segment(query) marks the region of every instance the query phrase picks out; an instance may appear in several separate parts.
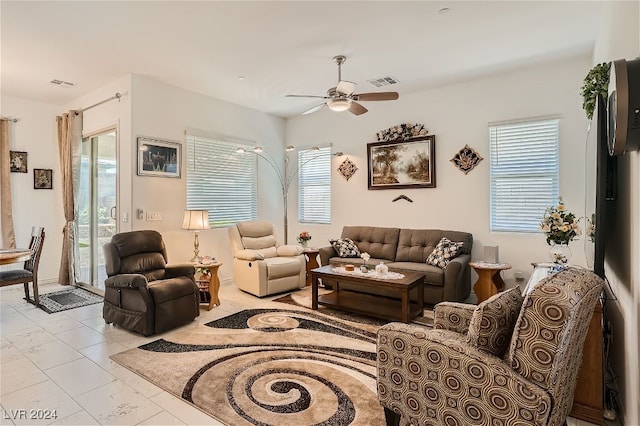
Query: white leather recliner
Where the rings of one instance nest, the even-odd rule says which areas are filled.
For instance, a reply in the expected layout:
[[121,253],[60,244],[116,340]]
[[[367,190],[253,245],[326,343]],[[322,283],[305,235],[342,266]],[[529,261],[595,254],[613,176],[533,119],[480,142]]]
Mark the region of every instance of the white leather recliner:
[[247,221],[238,223],[229,228],[229,236],[234,256],[233,263],[233,275],[235,284],[242,290],[260,297],[306,287],[306,263],[302,247],[297,245],[277,245],[274,226],[268,221]]

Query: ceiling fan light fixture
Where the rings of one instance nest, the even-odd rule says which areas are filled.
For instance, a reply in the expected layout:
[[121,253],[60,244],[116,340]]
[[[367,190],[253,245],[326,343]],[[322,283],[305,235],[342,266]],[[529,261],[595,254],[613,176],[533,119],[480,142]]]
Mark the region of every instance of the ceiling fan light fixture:
[[327,102],[328,107],[333,111],[338,112],[340,112],[345,111],[349,109],[351,105],[352,101],[351,99],[332,99]]

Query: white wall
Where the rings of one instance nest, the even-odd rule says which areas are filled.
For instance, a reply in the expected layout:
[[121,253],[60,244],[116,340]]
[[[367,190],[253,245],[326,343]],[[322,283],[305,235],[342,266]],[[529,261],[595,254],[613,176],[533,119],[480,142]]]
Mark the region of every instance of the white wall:
[[[269,115],[162,83],[146,77],[134,75],[132,80],[133,106],[132,111],[133,123],[129,150],[132,160],[133,189],[131,210],[141,209],[147,212],[159,212],[163,216],[161,221],[138,220],[133,213],[132,229],[155,229],[162,233],[166,243],[170,263],[188,261],[193,255],[193,232],[180,229],[186,205],[186,162],[185,129],[195,129],[205,134],[224,135],[232,139],[250,140],[265,147],[265,151],[275,154],[276,158],[283,158],[284,146],[284,119]],[[183,160],[181,178],[171,178],[136,176],[135,171],[136,139],[139,135],[182,142]],[[282,236],[282,199],[277,178],[272,170],[261,160],[258,164],[258,218],[272,221],[277,227]],[[199,238],[201,255],[212,255],[224,263],[219,272],[220,279],[230,279],[232,274],[231,263],[232,258],[227,228],[202,231]]]
[[[640,151],[633,151],[618,158],[618,190],[615,204],[617,213],[612,232],[607,239],[605,262],[605,271],[610,283],[615,299],[607,302],[607,316],[612,326],[612,343],[609,362],[618,376],[616,382],[619,394],[623,424],[636,425],[640,424],[640,372],[638,356],[640,352],[640,340],[638,332],[640,328],[640,237]],[[608,2],[603,13],[600,32],[594,52],[593,64],[621,59],[633,59],[640,55],[640,8],[638,2]]]
[[[64,226],[64,216],[62,212],[62,199],[60,165],[57,141],[56,115],[64,111],[58,106],[2,95],[2,115],[20,118],[17,123],[10,123],[10,150],[26,151],[28,155],[28,173],[11,173],[11,182],[14,226],[17,247],[28,247],[32,226],[41,226],[45,228],[46,235],[39,267],[39,282],[57,282],[62,244],[62,230]],[[53,169],[53,190],[40,189],[35,191],[33,181],[33,168]],[[13,267],[6,265],[5,269]]]
[[[505,278],[512,279],[515,271],[522,271],[526,277],[532,272],[531,262],[548,261],[548,247],[542,234],[489,233],[489,158],[488,123],[492,122],[558,114],[562,117],[560,127],[560,193],[571,211],[580,216],[584,216],[584,146],[588,123],[581,106],[579,91],[583,79],[591,65],[590,57],[580,57],[461,83],[404,96],[393,102],[365,102],[369,112],[357,117],[347,113],[334,113],[326,108],[316,113],[287,120],[287,142],[296,145],[333,142],[333,152],[342,151],[347,155],[333,159],[332,192],[333,223],[325,226],[300,224],[296,222],[297,203],[295,189],[290,209],[291,236],[303,230],[310,230],[314,246],[326,246],[328,238],[339,236],[343,225],[373,225],[412,228],[440,228],[471,232],[474,236],[473,259],[482,259],[484,245],[499,245],[500,261],[510,263],[514,268],[504,273]],[[367,189],[367,143],[374,142],[378,131],[406,122],[423,123],[436,139],[436,188],[371,191]],[[449,160],[466,144],[475,149],[484,158],[477,167],[466,175],[459,171]],[[359,170],[348,182],[334,170],[347,157],[357,164]],[[582,239],[571,243],[574,263],[585,265],[583,243]],[[413,203],[391,201],[402,193],[413,199]],[[364,85],[359,91],[368,91]]]

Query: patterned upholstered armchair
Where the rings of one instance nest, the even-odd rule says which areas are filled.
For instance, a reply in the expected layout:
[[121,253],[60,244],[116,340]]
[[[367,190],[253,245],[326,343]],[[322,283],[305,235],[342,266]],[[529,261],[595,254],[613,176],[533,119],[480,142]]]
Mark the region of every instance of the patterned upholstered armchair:
[[501,293],[476,306],[445,302],[435,306],[434,329],[391,322],[378,331],[378,397],[384,408],[388,425],[399,424],[400,418],[409,425],[562,425],[572,407],[577,375],[589,322],[602,291],[602,280],[592,272],[578,268],[568,268],[537,282],[522,299],[517,288]]

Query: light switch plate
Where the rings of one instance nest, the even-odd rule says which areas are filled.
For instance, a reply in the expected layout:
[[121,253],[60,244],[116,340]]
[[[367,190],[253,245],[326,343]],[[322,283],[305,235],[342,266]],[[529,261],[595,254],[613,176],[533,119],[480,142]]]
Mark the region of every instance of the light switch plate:
[[162,220],[162,214],[159,212],[147,212],[147,221],[158,221]]

